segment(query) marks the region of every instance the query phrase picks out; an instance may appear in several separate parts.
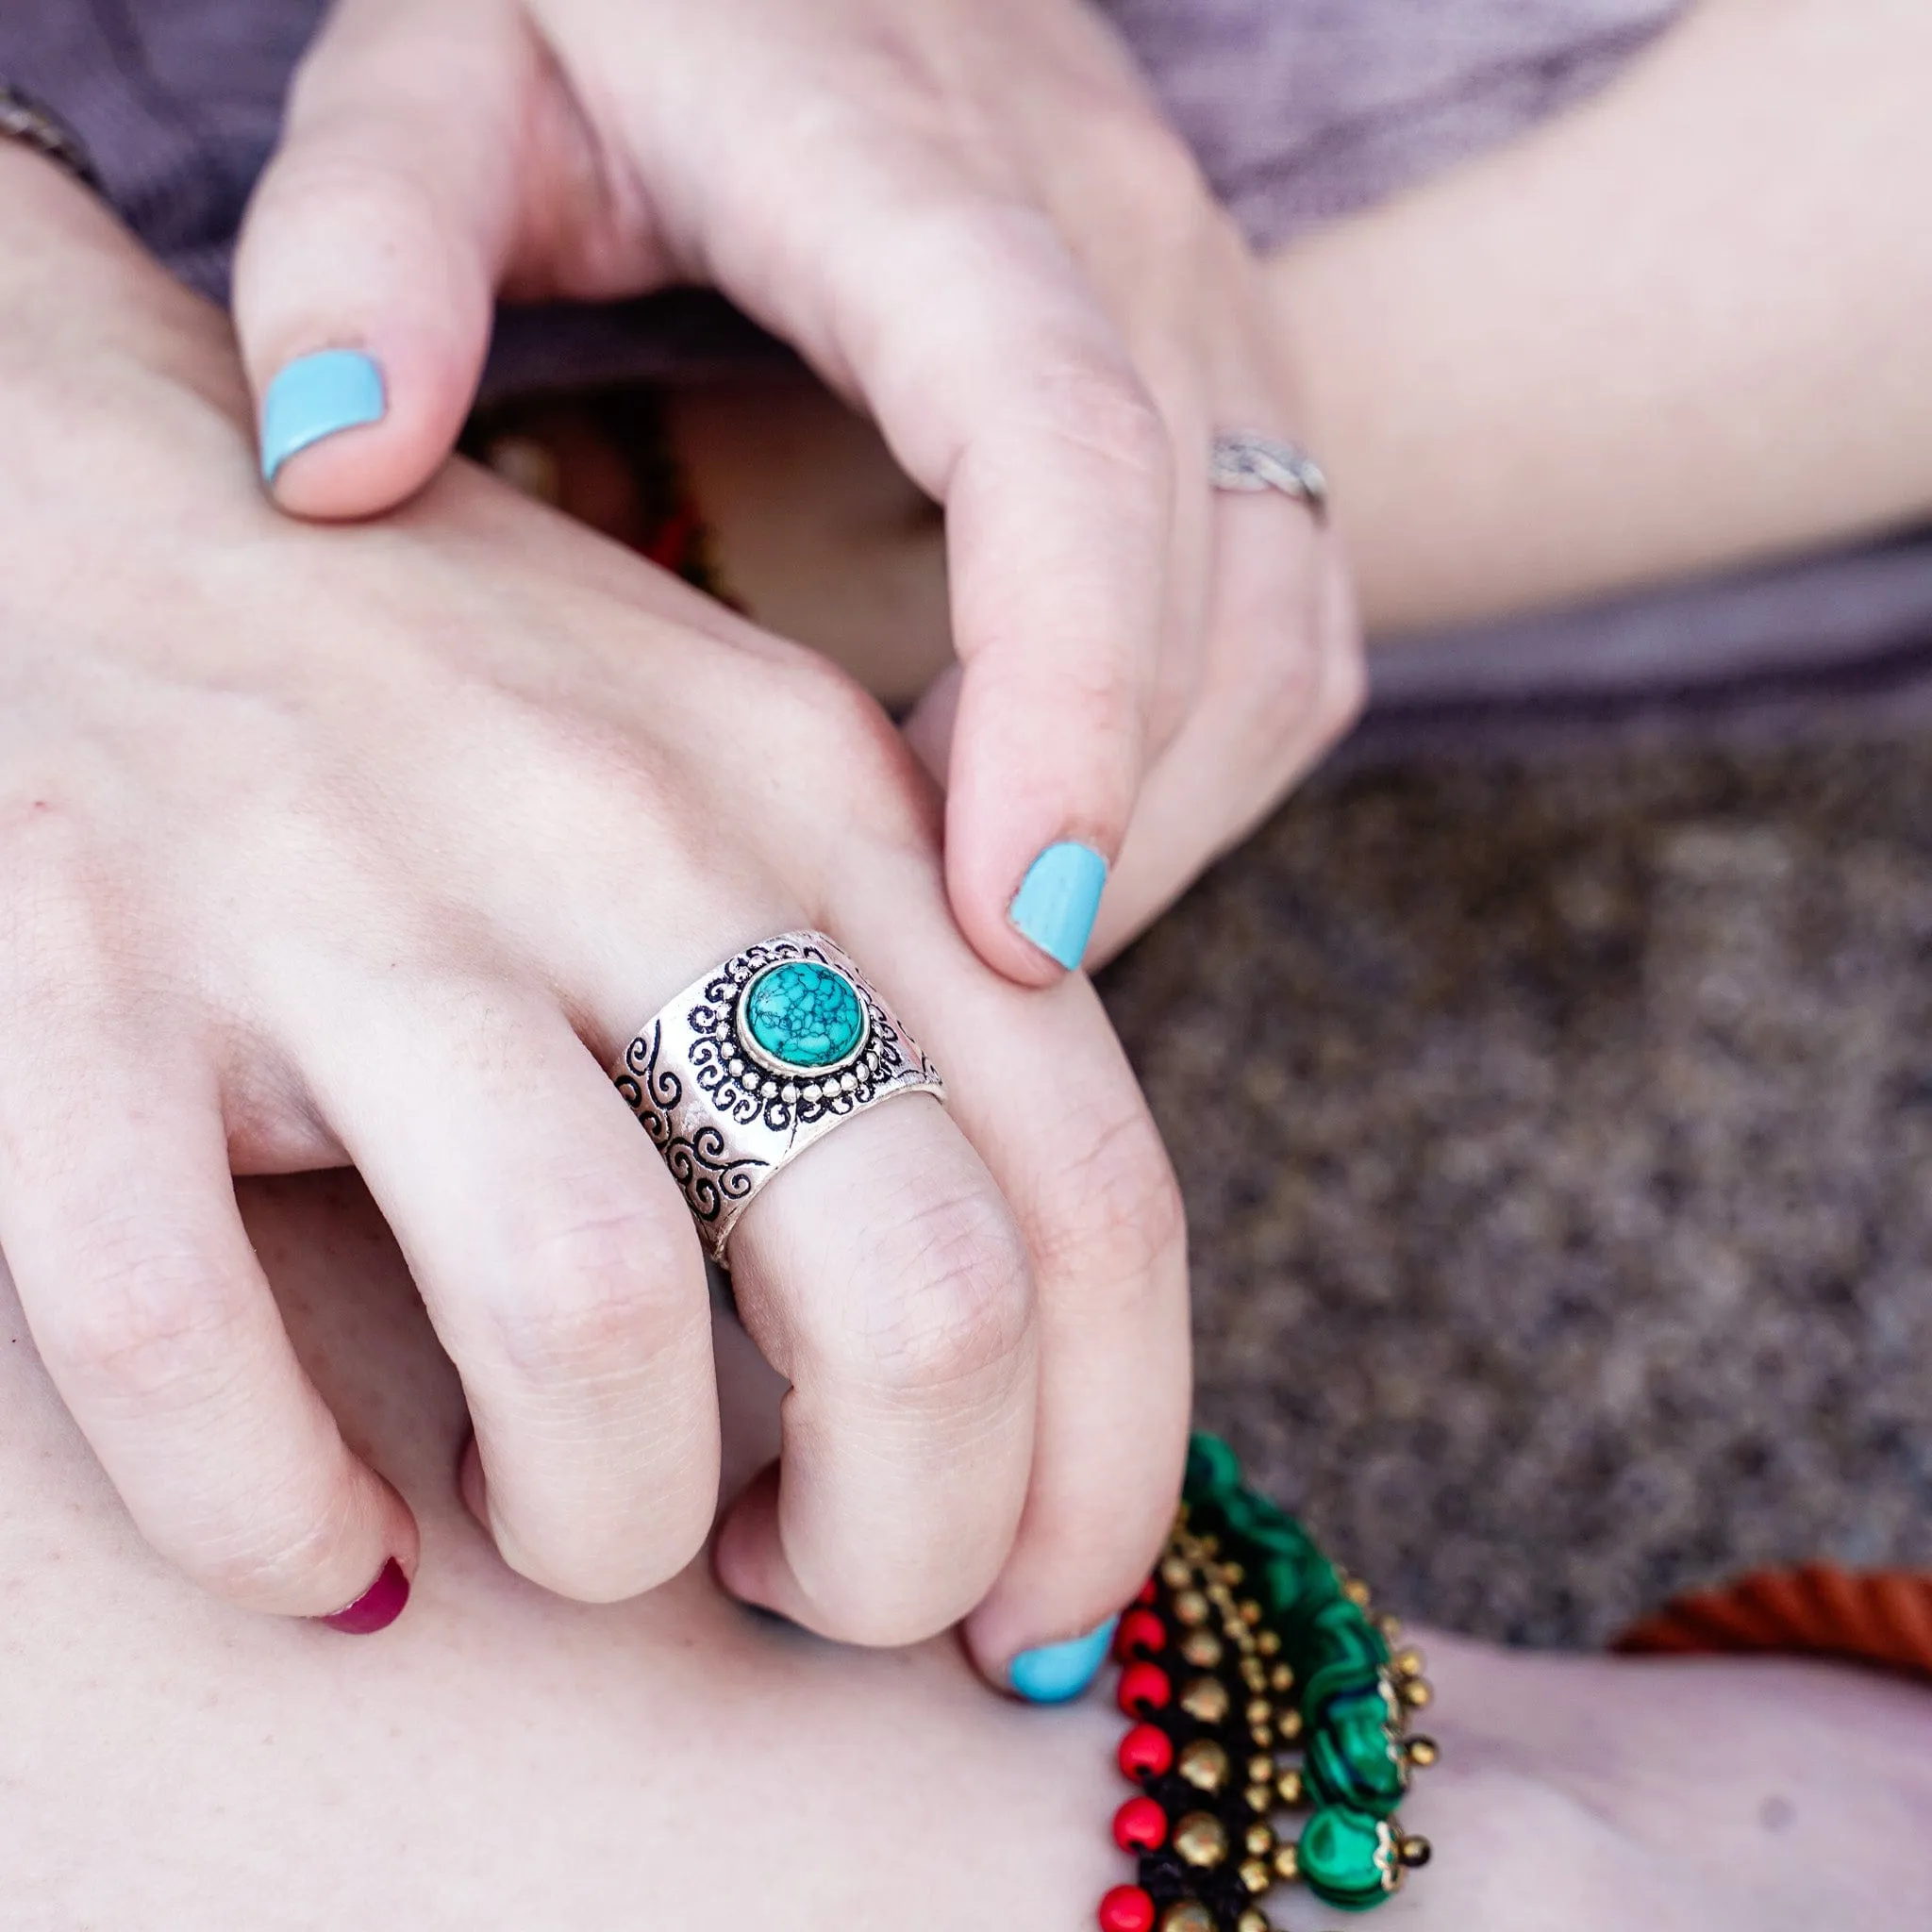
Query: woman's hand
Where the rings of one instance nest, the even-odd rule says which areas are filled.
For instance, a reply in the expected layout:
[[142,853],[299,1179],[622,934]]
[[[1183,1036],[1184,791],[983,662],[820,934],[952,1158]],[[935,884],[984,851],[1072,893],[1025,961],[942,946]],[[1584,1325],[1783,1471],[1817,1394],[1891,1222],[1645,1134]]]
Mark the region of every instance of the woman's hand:
[[876,418],[902,468],[946,508],[959,677],[934,691],[913,738],[947,776],[945,866],[953,910],[980,957],[1016,981],[1045,985],[1085,953],[1104,867],[1119,866],[1103,940],[1139,923],[1245,829],[1352,716],[1361,678],[1353,615],[1333,542],[1287,499],[1213,499],[1205,468],[1216,427],[1293,430],[1293,385],[1269,341],[1247,252],[1096,13],[1068,0],[341,0],[295,85],[285,142],[259,188],[238,259],[236,307],[246,363],[264,415],[264,463],[282,506],[308,517],[357,516],[393,506],[423,485],[447,456],[474,395],[496,297],[610,297],[684,280],[714,281]]
[[492,1533],[510,1564],[558,1591],[601,1600],[642,1591],[688,1563],[711,1525],[718,1479],[716,1403],[701,1254],[680,1194],[601,1068],[666,997],[741,945],[788,927],[823,926],[850,947],[946,1072],[953,1110],[912,1097],[865,1112],[789,1165],[751,1204],[733,1237],[734,1279],[746,1326],[789,1382],[781,1479],[754,1486],[725,1528],[716,1560],[731,1588],[820,1631],[870,1643],[915,1638],[965,1616],[983,1668],[1097,1624],[1133,1591],[1171,1508],[1189,1404],[1184,1253],[1172,1174],[1089,986],[1024,992],[990,972],[960,941],[943,900],[934,790],[880,711],[841,675],[461,464],[383,525],[323,529],[275,515],[254,484],[242,379],[221,322],[142,258],[103,211],[44,164],[0,144],[0,387],[9,435],[0,501],[0,1237],[47,1367],[147,1536],[192,1574],[241,1605],[304,1615],[333,1612],[417,1546],[406,1506],[344,1441],[291,1350],[236,1209],[228,1174],[355,1163],[394,1227],[471,1401]]

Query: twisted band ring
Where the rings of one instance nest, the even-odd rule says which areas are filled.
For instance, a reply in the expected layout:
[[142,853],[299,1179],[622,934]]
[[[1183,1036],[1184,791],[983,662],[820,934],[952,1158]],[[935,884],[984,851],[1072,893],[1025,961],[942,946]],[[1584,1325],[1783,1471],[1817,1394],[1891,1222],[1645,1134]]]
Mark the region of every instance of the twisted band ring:
[[1326,518],[1328,490],[1324,473],[1312,458],[1293,443],[1247,431],[1217,432],[1210,448],[1208,479],[1213,489],[1247,492],[1274,489],[1304,503],[1318,523]]

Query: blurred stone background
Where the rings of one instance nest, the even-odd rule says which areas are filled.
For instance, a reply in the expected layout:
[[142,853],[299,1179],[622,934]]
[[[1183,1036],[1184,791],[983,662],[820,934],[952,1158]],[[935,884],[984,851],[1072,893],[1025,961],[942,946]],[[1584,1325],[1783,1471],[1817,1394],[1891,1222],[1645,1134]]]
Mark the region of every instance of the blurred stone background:
[[1824,1557],[1854,1565],[1932,1562],[1932,728],[1870,729],[1812,742],[1589,738],[1527,758],[1415,756],[1323,774],[1103,976],[1102,988],[1174,1150],[1191,1214],[1200,1412],[1387,1602],[1419,1618],[1530,1644],[1598,1643],[1669,1593],[1761,1564]]

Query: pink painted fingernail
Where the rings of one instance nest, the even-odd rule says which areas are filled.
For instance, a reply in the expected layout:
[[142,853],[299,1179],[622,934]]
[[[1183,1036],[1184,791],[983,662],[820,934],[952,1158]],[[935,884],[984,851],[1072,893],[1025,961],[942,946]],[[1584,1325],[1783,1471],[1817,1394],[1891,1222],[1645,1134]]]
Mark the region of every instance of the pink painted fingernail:
[[411,1586],[400,1564],[392,1557],[388,1560],[373,1585],[364,1593],[342,1609],[316,1620],[331,1628],[348,1634],[372,1634],[387,1627],[400,1616],[408,1603]]

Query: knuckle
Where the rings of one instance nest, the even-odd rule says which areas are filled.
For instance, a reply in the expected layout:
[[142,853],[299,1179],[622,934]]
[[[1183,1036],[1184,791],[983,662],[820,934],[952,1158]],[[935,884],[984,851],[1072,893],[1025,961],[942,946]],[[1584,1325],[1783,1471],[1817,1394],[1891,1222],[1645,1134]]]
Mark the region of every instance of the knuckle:
[[621,1205],[605,1210],[587,1209],[510,1241],[502,1276],[508,1287],[492,1300],[489,1312],[502,1357],[513,1374],[529,1382],[591,1384],[634,1378],[640,1359],[655,1352],[682,1319],[668,1288],[667,1233],[660,1218],[647,1211]]
[[1277,743],[1291,735],[1299,739],[1309,730],[1327,681],[1324,653],[1308,640],[1299,636],[1286,640],[1274,638],[1276,648],[1265,656],[1260,675],[1245,688],[1240,700],[1252,735],[1264,743]]
[[833,802],[824,786],[827,773],[837,774],[837,791],[849,820],[842,829],[930,854],[938,829],[932,791],[897,727],[881,706],[848,675],[825,659],[810,655],[787,667],[784,713],[789,742],[811,748],[809,758],[798,770],[799,782],[809,788],[819,811]]
[[1143,1108],[1124,1106],[1098,1113],[1073,1141],[1043,1202],[1034,1247],[1041,1272],[1068,1281],[1091,1283],[1095,1293],[1112,1300],[1156,1279],[1186,1251],[1186,1213],[1178,1181],[1153,1121]]
[[236,1294],[212,1269],[189,1253],[157,1253],[135,1248],[135,1231],[97,1232],[90,1279],[83,1288],[59,1299],[52,1312],[42,1319],[40,1344],[64,1380],[84,1386],[93,1398],[129,1407],[176,1408],[213,1395],[245,1368]]
[[588,1518],[570,1522],[549,1519],[511,1524],[498,1516],[491,1525],[499,1555],[510,1569],[557,1595],[586,1604],[618,1603],[642,1595],[684,1571],[705,1545],[712,1521],[715,1484],[680,1489],[674,1485],[655,1486],[642,1500],[649,1513],[636,1508],[601,1514],[593,1532],[587,1533]]
[[1033,426],[1058,444],[1082,454],[1159,504],[1163,520],[1174,485],[1174,456],[1167,423],[1154,396],[1125,360],[1096,358],[1048,368],[1037,376],[1029,408]]
[[192,1549],[179,1553],[179,1559],[204,1588],[226,1601],[278,1609],[296,1598],[308,1597],[312,1578],[340,1569],[344,1525],[319,1513],[299,1524],[263,1523],[225,1526],[225,1533],[200,1537]]
[[917,1399],[1009,1373],[1021,1355],[1032,1318],[1032,1275],[1025,1249],[1003,1202],[987,1189],[945,1193],[882,1222],[868,1243],[860,1277],[870,1285],[852,1342],[871,1378],[904,1398]]

